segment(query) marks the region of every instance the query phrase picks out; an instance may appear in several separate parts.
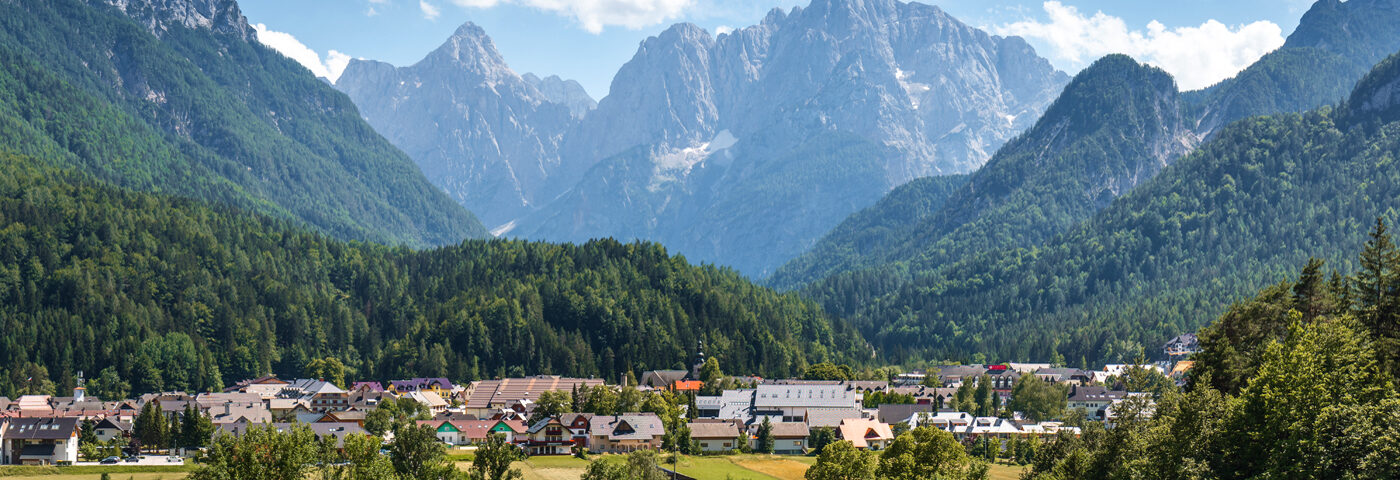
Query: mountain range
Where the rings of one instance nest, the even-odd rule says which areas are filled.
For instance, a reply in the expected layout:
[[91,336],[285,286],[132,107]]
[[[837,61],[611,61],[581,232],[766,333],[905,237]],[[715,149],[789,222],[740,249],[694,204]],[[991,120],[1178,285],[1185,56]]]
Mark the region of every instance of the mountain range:
[[[1136,185],[1149,180],[1168,163],[1188,153],[1230,122],[1252,116],[1303,111],[1341,100],[1374,64],[1400,48],[1400,33],[1379,25],[1400,20],[1400,3],[1392,0],[1322,1],[1312,6],[1280,49],[1270,53],[1234,77],[1206,89],[1178,94],[1169,76],[1125,67],[1128,58],[1104,59],[1082,72],[1033,128],[998,152],[989,165],[974,173],[966,184],[935,208],[914,215],[913,225],[904,235],[874,244],[858,242],[851,230],[839,228],[821,240],[815,248],[779,269],[767,282],[785,290],[834,279],[840,275],[872,268],[887,272],[923,272],[988,250],[1037,246],[1085,220]],[[877,204],[846,221],[871,222],[870,218],[910,218],[908,211],[887,211]],[[932,191],[899,195],[927,196],[939,193],[936,186]],[[926,184],[909,184],[900,189],[931,188]]]
[[[355,62],[336,84],[361,106],[368,120],[421,164],[428,176],[503,235],[555,241],[581,241],[597,237],[656,240],[690,258],[732,267],[758,277],[803,251],[846,216],[873,203],[896,186],[923,176],[969,172],[981,166],[999,146],[1033,123],[1068,80],[1020,38],[1000,38],[965,25],[934,6],[890,0],[814,0],[808,7],[772,11],[760,24],[717,36],[691,24],[678,24],[643,42],[634,57],[617,72],[608,96],[579,119],[588,102],[576,93],[552,99],[507,68],[478,27],[466,25],[442,47],[414,66],[395,69],[371,62]],[[567,103],[571,118],[558,109]]]
[[90,173],[101,179],[128,187],[204,199],[297,221],[338,238],[423,247],[455,243],[488,234],[475,217],[430,184],[410,159],[363,122],[353,103],[291,60],[260,43],[233,0],[57,0],[0,2],[0,60],[7,66],[0,73],[0,130],[0,147],[43,161]]

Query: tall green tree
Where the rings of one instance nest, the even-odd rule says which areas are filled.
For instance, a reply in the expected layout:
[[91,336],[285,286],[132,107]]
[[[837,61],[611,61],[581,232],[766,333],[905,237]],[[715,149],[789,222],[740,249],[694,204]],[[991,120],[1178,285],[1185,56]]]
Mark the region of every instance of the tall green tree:
[[875,478],[878,465],[878,458],[873,453],[857,449],[848,441],[839,441],[827,445],[822,449],[815,464],[807,470],[803,477],[807,480],[867,480]]
[[1019,377],[1013,387],[1008,407],[1015,412],[1021,412],[1029,419],[1036,422],[1054,419],[1064,411],[1067,401],[1068,388],[1064,386],[1042,380],[1038,376],[1030,374]]
[[394,432],[394,439],[388,446],[389,455],[395,470],[403,477],[424,480],[446,480],[455,478],[458,472],[447,459],[444,444],[437,439],[435,430],[430,425],[419,425],[410,423],[400,425]]
[[199,410],[194,404],[189,404],[181,416],[178,446],[187,449],[194,449],[208,446],[215,428],[210,417]]
[[240,435],[221,435],[214,442],[201,466],[189,475],[192,480],[280,480],[308,478],[314,470],[314,465],[319,463],[315,434],[307,426],[295,425],[283,432],[271,425],[254,425]]
[[879,454],[879,461],[876,473],[879,478],[889,480],[911,480],[941,478],[946,479],[961,479],[966,477],[969,458],[963,446],[948,432],[928,427],[920,427],[900,435],[888,447]]
[[755,453],[766,454],[772,454],[774,450],[774,439],[772,429],[773,427],[769,418],[765,416],[762,423],[759,426],[756,433],[755,448]]
[[523,478],[523,473],[518,469],[511,469],[512,463],[523,459],[524,455],[520,448],[507,442],[503,434],[492,434],[484,444],[477,447],[469,475],[472,480],[517,480]]

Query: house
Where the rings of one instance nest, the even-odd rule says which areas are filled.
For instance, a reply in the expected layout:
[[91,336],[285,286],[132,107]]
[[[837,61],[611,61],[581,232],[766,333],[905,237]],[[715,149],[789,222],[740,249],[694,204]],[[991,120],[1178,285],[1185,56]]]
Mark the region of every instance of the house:
[[385,392],[385,388],[378,382],[369,381],[367,382],[364,381],[360,382],[353,382],[349,390],[351,392],[358,392],[362,391],[367,392]]
[[535,376],[522,378],[512,378],[497,380],[485,380],[474,382],[463,393],[465,413],[484,418],[493,416],[502,409],[525,400],[535,402],[544,391],[558,391],[569,392],[591,388],[605,383],[600,379],[585,379],[554,376]]
[[805,421],[809,408],[860,408],[862,395],[854,389],[843,385],[770,385],[759,385],[756,389],[752,413],[756,417],[780,417],[783,422],[794,422]]
[[208,408],[206,412],[214,424],[243,422],[252,423],[269,423],[274,420],[272,412],[261,402],[255,403],[228,403]]
[[918,385],[920,386],[892,386],[885,392],[892,394],[908,395],[915,399],[915,403],[932,405],[936,407],[947,405],[956,392],[957,388],[945,388],[941,387],[937,388]]
[[[528,455],[570,455],[574,446],[586,446],[586,428],[582,432],[576,431],[574,426],[565,422],[565,418],[561,416],[541,420],[530,426],[524,434],[516,436],[514,443],[518,444]],[[585,433],[583,438],[578,437],[577,433]]]
[[638,379],[639,385],[658,389],[667,388],[676,382],[687,379],[690,375],[690,372],[685,370],[653,370],[643,372],[642,376]]
[[107,418],[100,421],[94,425],[94,434],[99,441],[105,442],[109,442],[114,439],[127,438],[131,435],[133,426],[130,422],[126,422],[111,418]]
[[396,394],[403,395],[412,392],[431,392],[441,397],[450,396],[455,387],[452,382],[445,378],[437,377],[439,378],[417,378],[406,380],[397,380],[391,381],[388,389]]
[[630,413],[616,416],[594,416],[590,422],[588,447],[591,453],[628,453],[640,450],[655,450],[660,448],[665,431],[660,418],[652,413]]
[[443,398],[436,393],[430,390],[425,390],[421,391],[414,391],[406,393],[405,396],[425,405],[431,413],[435,414],[445,412],[449,405]]
[[1075,385],[1087,385],[1093,381],[1093,375],[1083,369],[1065,368],[1052,368],[1048,367],[1037,370],[1033,373],[1036,377],[1044,381],[1054,383],[1061,383]]
[[[808,425],[801,422],[779,422],[770,424],[773,441],[773,453],[787,455],[798,455],[805,454],[807,442],[810,432]],[[757,435],[759,424],[749,425],[749,431],[751,435],[751,447],[756,447]]]
[[391,401],[399,397],[391,392],[383,391],[376,391],[364,388],[357,388],[350,391],[347,398],[348,402],[348,408],[364,410],[372,410],[385,401]]
[[893,386],[915,386],[922,385],[928,377],[928,372],[921,369],[917,369],[912,371],[897,374],[893,382]]
[[1168,341],[1163,347],[1163,352],[1169,357],[1182,357],[1191,355],[1200,351],[1199,340],[1195,334],[1187,333],[1178,336]]
[[499,419],[494,421],[493,425],[489,428],[489,434],[497,434],[504,435],[507,442],[514,443],[517,437],[522,437],[527,433],[529,428],[526,424],[524,420],[507,420]]
[[225,389],[224,392],[238,392],[255,394],[265,400],[275,397],[290,383],[279,379],[275,375],[237,382],[234,386]]
[[318,421],[322,423],[355,423],[363,427],[368,411],[356,409],[347,410],[327,413]]
[[811,408],[806,410],[806,416],[801,420],[811,428],[837,428],[845,419],[862,419],[866,417],[863,411],[855,408]]
[[1096,420],[1103,420],[1106,414],[1105,409],[1115,401],[1128,397],[1128,391],[1111,391],[1104,387],[1080,386],[1074,386],[1067,401],[1067,410],[1082,410],[1087,419]]
[[69,464],[78,460],[79,422],[78,418],[65,418],[13,418],[8,420],[0,440],[0,464],[46,465]]
[[845,419],[838,427],[838,433],[841,439],[851,442],[856,448],[863,449],[877,450],[885,448],[895,438],[888,424],[868,419]]
[[686,424],[690,431],[690,438],[699,445],[702,452],[728,452],[740,447],[739,441],[747,441],[747,436],[741,429],[738,421],[716,421],[712,422],[694,422]]
[[1007,363],[1006,366],[1010,369],[1022,374],[1032,374],[1040,370],[1051,368],[1054,366],[1048,363]]
[[703,388],[704,382],[697,380],[679,380],[670,385],[669,389],[675,392],[692,392],[690,393],[698,392]]
[[879,422],[888,424],[905,423],[909,423],[911,418],[920,413],[927,413],[936,411],[936,406],[931,404],[885,404],[879,406],[876,418]]
[[743,389],[739,390],[725,390],[718,396],[696,396],[697,418],[733,419],[747,422],[752,416],[753,403],[756,390],[752,389]]
[[29,417],[50,416],[54,412],[50,402],[52,397],[48,395],[23,395],[17,400],[18,410],[21,417]]
[[946,411],[941,411],[937,412],[931,412],[919,413],[911,417],[909,424],[911,429],[921,427],[930,427],[950,432],[954,432],[964,428],[972,424],[974,417],[970,414],[964,412]]

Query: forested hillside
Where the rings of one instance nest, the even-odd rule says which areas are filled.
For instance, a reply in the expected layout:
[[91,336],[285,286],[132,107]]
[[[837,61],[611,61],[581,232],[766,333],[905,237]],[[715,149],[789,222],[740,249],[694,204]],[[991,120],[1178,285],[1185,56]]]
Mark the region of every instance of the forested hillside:
[[1347,258],[1327,257],[1330,253],[1357,249],[1364,240],[1364,228],[1380,216],[1392,217],[1400,204],[1400,172],[1392,164],[1400,146],[1400,123],[1391,122],[1400,106],[1395,90],[1400,76],[1393,57],[1364,79],[1350,101],[1340,108],[1251,119],[1227,127],[1212,141],[1121,198],[1087,222],[1040,247],[985,252],[939,269],[914,272],[914,280],[887,294],[876,291],[890,285],[853,276],[826,283],[811,291],[834,311],[849,315],[886,354],[895,359],[918,355],[942,358],[986,354],[990,359],[1009,360],[1064,358],[1072,364],[1131,360],[1142,348],[1152,355],[1159,341],[1200,327],[1231,301],[1277,281],[1313,255],[1323,256],[1344,272],[1351,269]]
[[[1395,388],[1400,355],[1400,253],[1384,224],[1377,224],[1354,262],[1360,266],[1355,276],[1328,275],[1325,263],[1311,260],[1297,277],[1266,288],[1256,297],[1237,303],[1200,335],[1203,351],[1195,356],[1187,393],[1167,392],[1150,404],[1144,398],[1130,399],[1114,407],[1119,416],[1110,430],[1093,423],[1079,436],[1063,435],[1043,448],[1024,477],[1048,480],[1147,478],[1167,480],[1288,478],[1309,479],[1340,478],[1371,479],[1396,478],[1400,471],[1400,395]],[[1327,249],[1328,256],[1350,256],[1339,250]]]
[[[885,202],[861,214],[867,217],[888,217],[907,226],[872,248],[841,252],[842,246],[851,244],[852,230],[840,229],[830,234],[818,247],[781,269],[769,283],[779,288],[793,288],[832,275],[894,262],[911,262],[917,271],[989,250],[1036,245],[1090,217],[1120,195],[1156,174],[1167,164],[1190,151],[1196,140],[1183,116],[1175,81],[1162,70],[1140,64],[1125,55],[1112,55],[1099,60],[1076,76],[1030,130],[1009,142],[985,165],[936,205],[919,213],[898,202]],[[938,196],[943,183],[922,182],[911,187],[931,189],[917,196]]]
[[337,359],[359,378],[444,376],[461,381],[493,376],[549,373],[617,379],[622,372],[688,365],[698,341],[730,371],[773,376],[795,375],[809,363],[869,359],[870,350],[852,329],[832,324],[817,305],[756,286],[732,271],[691,265],[656,245],[598,241],[576,246],[520,242],[471,240],[456,246],[423,251],[338,241],[279,220],[188,200],[131,191],[98,183],[83,174],[36,166],[32,159],[5,154],[0,161],[0,332],[0,395],[71,388],[77,371],[87,372],[95,393],[113,395],[119,379],[126,379],[132,391],[207,390],[260,374],[303,375],[314,365]]
[[487,234],[478,221],[428,182],[410,159],[373,131],[360,117],[352,102],[293,61],[260,44],[233,0],[196,3],[141,0],[111,4],[98,0],[20,0],[0,3],[0,143],[0,148],[24,154],[35,160],[81,170],[105,181],[130,188],[199,198],[297,221],[338,238],[417,246],[444,245]]

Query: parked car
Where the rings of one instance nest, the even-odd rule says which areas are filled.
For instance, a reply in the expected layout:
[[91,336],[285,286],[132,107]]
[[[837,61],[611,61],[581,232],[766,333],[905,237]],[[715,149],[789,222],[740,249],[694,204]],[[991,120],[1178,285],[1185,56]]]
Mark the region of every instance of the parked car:
[[124,459],[124,461],[128,463],[136,463],[140,461],[142,457],[136,456],[131,456]]
[[105,465],[111,465],[120,463],[121,459],[115,456],[110,456],[102,459],[99,463]]
[[179,462],[183,462],[183,458],[177,455],[172,455],[168,457],[167,458],[167,462],[175,463]]

